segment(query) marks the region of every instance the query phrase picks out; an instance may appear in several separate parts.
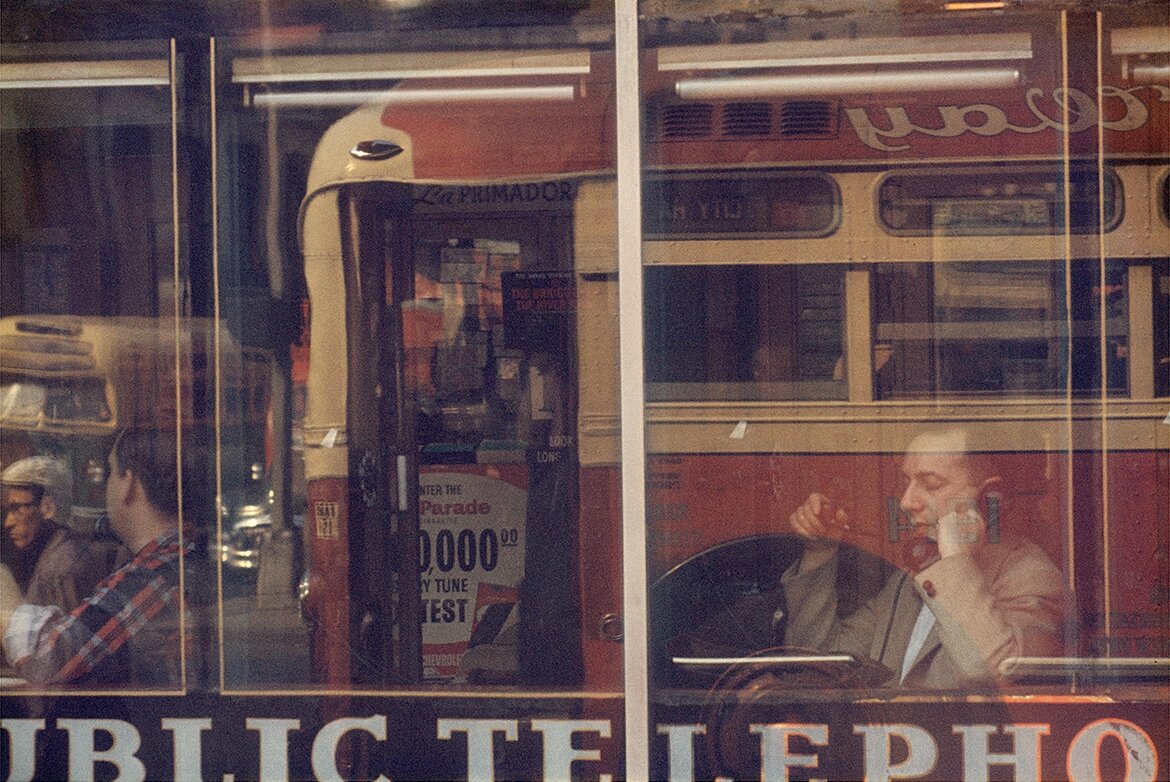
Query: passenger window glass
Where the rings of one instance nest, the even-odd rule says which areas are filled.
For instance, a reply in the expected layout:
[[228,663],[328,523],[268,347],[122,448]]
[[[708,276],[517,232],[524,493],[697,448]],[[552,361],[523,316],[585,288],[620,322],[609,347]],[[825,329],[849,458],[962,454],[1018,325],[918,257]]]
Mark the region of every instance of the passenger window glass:
[[1154,348],[1155,396],[1160,397],[1170,396],[1170,262],[1164,261],[1155,267],[1153,284]]
[[681,175],[651,178],[646,182],[643,195],[645,207],[644,231],[648,239],[722,237],[760,238],[782,236],[790,238],[824,236],[836,229],[840,219],[840,194],[833,180],[826,175],[765,173],[759,174],[740,174],[733,177]]
[[[1124,265],[1107,265],[1102,289],[1099,266],[1089,263],[1071,263],[1066,302],[1065,266],[1048,263],[962,262],[882,265],[875,270],[873,361],[876,399],[922,398],[943,395],[1002,397],[1063,394],[1069,387],[1077,396],[1100,390],[1103,383],[1110,393],[1124,395],[1128,388],[1128,322]],[[1101,324],[1106,328],[1103,359]]]
[[933,169],[928,173],[893,173],[883,181],[879,194],[880,218],[886,230],[899,235],[969,236],[1057,234],[1064,232],[1067,207],[1069,232],[1076,234],[1095,232],[1103,217],[1103,230],[1109,231],[1116,227],[1121,217],[1120,181],[1113,169],[1106,169],[1099,185],[1100,173],[1095,165],[1075,164],[1067,170],[1060,166],[1002,167]]
[[739,265],[731,266],[670,266],[645,269],[647,397],[649,401],[844,399],[845,393],[843,350],[844,272],[842,267]]

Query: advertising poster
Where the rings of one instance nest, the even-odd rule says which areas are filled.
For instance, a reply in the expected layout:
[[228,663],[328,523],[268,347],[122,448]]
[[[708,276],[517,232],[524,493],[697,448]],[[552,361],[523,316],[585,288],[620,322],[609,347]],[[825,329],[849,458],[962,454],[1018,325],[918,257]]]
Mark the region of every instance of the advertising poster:
[[514,633],[518,618],[515,606],[524,565],[525,510],[527,499],[527,474],[522,465],[472,465],[461,469],[445,465],[422,468],[419,479],[420,555],[424,677],[433,680],[465,679],[470,670],[459,665],[469,649],[475,646],[477,665],[501,674],[515,673]]

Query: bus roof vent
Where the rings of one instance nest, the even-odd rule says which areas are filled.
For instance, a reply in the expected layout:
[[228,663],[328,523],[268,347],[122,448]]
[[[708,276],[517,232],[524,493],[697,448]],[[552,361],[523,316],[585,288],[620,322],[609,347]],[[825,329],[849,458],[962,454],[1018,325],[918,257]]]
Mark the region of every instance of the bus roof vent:
[[662,107],[659,117],[660,121],[660,136],[664,139],[697,138],[709,137],[713,131],[713,105],[705,103],[688,103],[684,104],[673,104]]
[[792,100],[783,102],[779,107],[778,132],[780,136],[827,136],[836,134],[836,122],[837,114],[835,102],[815,100]]
[[766,136],[770,134],[772,129],[772,104],[764,102],[735,102],[724,105],[722,115],[722,136],[733,137]]

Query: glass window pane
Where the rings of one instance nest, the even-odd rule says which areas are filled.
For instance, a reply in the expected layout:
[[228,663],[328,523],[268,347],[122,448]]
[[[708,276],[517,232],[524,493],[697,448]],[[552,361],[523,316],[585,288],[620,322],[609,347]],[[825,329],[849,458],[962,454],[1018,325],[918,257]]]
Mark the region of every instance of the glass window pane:
[[[1020,725],[1036,719],[1071,737],[1092,721],[1079,697],[1131,688],[1114,706],[1151,731],[1161,729],[1140,703],[1147,698],[1167,640],[1163,583],[1137,553],[1165,537],[1166,464],[1160,453],[1165,381],[1165,110],[1154,74],[1165,64],[1165,18],[1130,6],[1103,14],[986,12],[953,4],[938,12],[702,18],[681,8],[643,5],[643,229],[649,602],[653,774],[716,777],[868,778],[875,770],[864,749],[898,742],[911,762],[914,738],[873,729],[897,724],[939,748],[926,777],[968,775],[955,724]],[[1065,755],[1037,759],[1035,776],[1069,774]],[[1102,75],[1084,58],[1101,43]]]
[[[178,252],[174,137],[177,106],[171,92],[172,53],[166,41],[81,45],[3,44],[0,82],[0,242],[0,466],[3,470],[4,536],[0,549],[19,594],[5,606],[23,632],[6,638],[3,674],[30,691],[65,688],[69,692],[178,691],[197,682],[202,650],[184,643],[180,628],[206,605],[206,596],[184,591],[184,578],[197,580],[206,563],[195,551],[214,509],[212,460],[205,441],[212,428],[214,377],[206,369],[214,327],[177,304],[191,283],[184,253]],[[118,700],[97,695],[95,703],[113,719],[126,711]],[[49,763],[42,774],[65,773]],[[187,451],[179,453],[180,432],[186,437]],[[142,607],[132,616],[123,610],[127,604]]]
[[845,395],[843,347],[844,309],[844,271],[842,267],[737,266],[679,266],[649,267],[645,273],[647,381],[647,397],[650,401],[695,400],[843,399]]
[[[1124,394],[1127,387],[1128,328],[1124,266],[1117,263],[1106,270],[1104,292],[1096,268],[1086,263],[1075,264],[1068,275],[1071,300],[1066,300],[1066,269],[1051,264],[971,262],[923,265],[890,264],[876,269],[874,366],[876,399],[921,398],[942,395],[1015,397],[1071,393],[1081,395],[1101,390],[1101,327],[1106,328],[1104,365],[1109,391]],[[1103,318],[1099,308],[1103,300],[1107,309]]]
[[833,180],[822,175],[785,174],[776,174],[697,177],[682,175],[649,179],[644,188],[644,202],[648,207],[644,222],[644,233],[655,238],[746,237],[780,236],[793,237],[823,236],[835,230],[840,221],[840,195]]
[[[362,35],[327,35],[297,54],[268,54],[244,37],[221,42],[219,159],[223,204],[219,227],[223,313],[242,343],[271,359],[256,369],[260,402],[269,405],[271,440],[266,450],[225,453],[222,480],[240,491],[239,502],[226,508],[220,538],[224,603],[224,691],[408,692],[398,720],[430,737],[401,752],[405,778],[442,777],[448,745],[435,739],[434,712],[485,719],[500,712],[568,719],[586,712],[615,725],[621,713],[621,647],[613,627],[599,634],[605,616],[621,617],[620,520],[618,505],[613,86],[613,61],[608,24],[461,28],[455,19],[423,41],[406,28],[377,41]],[[540,776],[539,758],[527,753],[502,760],[495,774],[513,779]],[[615,774],[619,755],[607,749],[605,767]],[[252,399],[248,385],[226,407]],[[598,728],[592,741],[612,747]],[[541,737],[527,730],[525,746]]]
[[[936,169],[928,173],[894,173],[884,178],[879,195],[881,220],[885,228],[896,235],[970,235],[1059,234],[1065,232],[1066,218],[1069,232],[1079,234],[1095,232],[1104,217],[1103,231],[1114,230],[1120,221],[1122,210],[1120,180],[1111,168],[1100,173],[1095,166],[1076,164],[1066,172],[1062,167],[999,167]],[[1098,195],[1098,176],[1103,173],[1104,190]]]

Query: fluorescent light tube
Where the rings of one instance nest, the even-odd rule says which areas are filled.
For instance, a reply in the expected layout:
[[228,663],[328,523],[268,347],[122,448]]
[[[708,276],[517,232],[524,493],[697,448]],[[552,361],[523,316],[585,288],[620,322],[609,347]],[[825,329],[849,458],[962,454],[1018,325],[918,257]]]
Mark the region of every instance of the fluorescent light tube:
[[253,105],[258,108],[270,108],[346,107],[362,105],[368,103],[382,103],[387,105],[410,104],[510,102],[531,102],[572,101],[575,96],[575,88],[571,85],[552,85],[548,86],[434,89],[429,90],[413,89],[397,89],[377,91],[323,91],[284,93],[257,93],[252,98]]
[[232,61],[232,82],[237,83],[267,84],[272,83],[439,78],[463,78],[565,75],[587,75],[591,69],[589,51],[503,51],[491,52],[342,54],[338,55],[266,57],[240,57]]
[[658,51],[658,69],[662,71],[797,67],[820,67],[886,64],[992,61],[1027,59],[1032,57],[1031,35],[1026,33],[896,38],[836,39],[832,40],[664,47]]
[[1131,76],[1133,81],[1140,84],[1170,84],[1170,64],[1136,64],[1131,66]]
[[165,59],[151,60],[120,60],[85,62],[0,63],[0,89],[63,88],[162,86],[169,85],[169,62]]
[[1170,53],[1170,28],[1163,26],[1150,26],[1148,27],[1126,28],[1113,29],[1110,34],[1111,52],[1116,55]]
[[854,73],[805,74],[683,79],[676,82],[676,94],[683,99],[711,100],[784,96],[810,96],[947,90],[990,89],[1016,86],[1020,80],[1020,70],[1015,68],[958,68],[950,69]]
[[1007,4],[1005,0],[964,0],[959,2],[948,2],[944,4],[944,10],[952,11],[993,10],[1005,8]]

